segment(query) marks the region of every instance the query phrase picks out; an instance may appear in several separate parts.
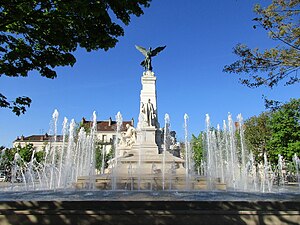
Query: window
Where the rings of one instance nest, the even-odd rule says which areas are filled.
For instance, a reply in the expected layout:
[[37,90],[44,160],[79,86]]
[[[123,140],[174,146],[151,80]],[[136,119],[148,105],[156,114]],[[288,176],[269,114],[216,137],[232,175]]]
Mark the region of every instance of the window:
[[102,135],[102,142],[107,142],[107,135]]

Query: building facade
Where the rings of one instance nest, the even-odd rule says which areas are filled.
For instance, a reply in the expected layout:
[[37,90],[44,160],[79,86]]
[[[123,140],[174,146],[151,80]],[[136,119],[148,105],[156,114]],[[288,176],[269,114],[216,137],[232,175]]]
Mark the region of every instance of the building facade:
[[[63,142],[63,135],[58,135],[55,137],[46,133],[47,134],[39,135],[21,136],[16,139],[13,143],[13,147],[19,146],[23,147],[27,145],[32,144],[34,149],[37,151],[44,151],[47,145],[50,144],[54,147],[61,147]],[[111,119],[104,121],[97,121],[96,132],[96,142],[102,145],[105,145],[107,153],[110,150],[116,137],[117,122]],[[93,122],[89,121],[84,118],[83,117],[78,127],[84,127],[87,133],[91,127]],[[133,119],[129,121],[122,121],[121,132],[126,131],[126,125],[128,124],[134,127],[134,121]]]

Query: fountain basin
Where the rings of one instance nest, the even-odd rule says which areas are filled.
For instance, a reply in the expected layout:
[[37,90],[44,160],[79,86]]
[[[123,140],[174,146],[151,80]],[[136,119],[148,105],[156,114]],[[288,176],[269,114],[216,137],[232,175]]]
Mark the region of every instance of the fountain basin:
[[172,191],[159,192],[141,191],[71,191],[44,191],[22,192],[9,192],[1,193],[0,198],[0,219],[1,225],[16,224],[70,224],[74,225],[91,224],[173,224],[247,224],[251,225],[258,224],[299,224],[300,218],[300,195],[297,193],[255,193],[219,191],[186,192]]

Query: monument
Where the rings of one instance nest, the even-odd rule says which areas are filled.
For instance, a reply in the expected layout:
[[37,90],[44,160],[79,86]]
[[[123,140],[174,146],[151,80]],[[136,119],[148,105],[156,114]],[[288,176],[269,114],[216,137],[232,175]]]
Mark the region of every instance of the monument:
[[[114,158],[108,161],[108,167],[103,174],[92,176],[79,176],[75,185],[78,188],[83,189],[87,187],[93,187],[104,190],[203,190],[211,188],[222,190],[226,189],[226,185],[218,180],[210,180],[209,186],[204,175],[195,175],[191,164],[192,158],[188,140],[185,144],[184,155],[180,155],[180,146],[176,141],[176,132],[169,129],[170,125],[168,113],[165,116],[165,125],[161,127],[158,120],[158,110],[156,84],[157,77],[153,71],[152,60],[158,53],[164,50],[166,46],[159,47],[147,50],[143,47],[136,45],[136,49],[140,51],[145,57],[141,64],[144,69],[141,78],[141,84],[139,114],[138,122],[136,127],[126,124],[126,132],[121,132],[122,118],[119,112],[116,117],[116,123],[119,124],[116,131],[116,141],[114,146],[115,150]],[[185,114],[185,123],[187,118]]]
[[[180,147],[176,140],[176,132],[169,130],[169,117],[167,113],[165,116],[165,124],[161,129],[158,119],[158,110],[156,84],[157,79],[153,71],[152,58],[167,47],[165,46],[147,50],[143,47],[137,46],[135,47],[146,57],[141,63],[144,69],[141,78],[140,102],[138,123],[136,127],[131,126],[127,123],[125,132],[120,132],[121,128],[117,128],[116,134],[115,153],[114,158],[108,161],[109,166],[103,174],[97,175],[93,179],[89,176],[84,176],[78,177],[76,185],[77,188],[95,187],[104,190],[194,190],[207,189],[206,177],[202,176],[192,175],[194,169],[190,166],[191,162],[191,153],[185,153],[182,158],[180,154]],[[225,190],[225,184],[216,181],[213,188]],[[122,123],[122,118],[119,114],[116,117],[120,127]],[[189,146],[185,146],[185,152],[188,152]]]
[[[155,56],[167,46],[147,50],[139,46],[135,46],[145,57],[141,64],[145,70],[142,74],[141,79],[142,88],[140,94],[139,118],[136,129],[128,124],[126,127],[127,131],[116,135],[120,141],[115,145],[116,151],[115,157],[109,161],[109,167],[104,175],[101,175],[96,178],[96,187],[103,189],[142,189],[146,190],[155,189],[166,189],[166,181],[171,176],[176,177],[180,177],[180,184],[173,179],[172,184],[168,183],[168,187],[172,186],[182,189],[187,185],[181,181],[185,181],[185,170],[184,165],[185,161],[180,157],[179,148],[174,139],[174,135],[171,143],[167,144],[163,142],[165,133],[169,132],[165,127],[161,129],[158,120],[158,110],[156,86],[156,77],[153,71],[152,62],[151,58]],[[87,181],[84,177],[78,179],[77,186],[84,186]]]

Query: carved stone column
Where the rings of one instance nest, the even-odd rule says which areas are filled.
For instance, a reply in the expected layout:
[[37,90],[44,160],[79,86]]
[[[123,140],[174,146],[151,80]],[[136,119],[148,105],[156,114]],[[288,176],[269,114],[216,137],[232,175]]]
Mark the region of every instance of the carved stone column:
[[148,148],[154,150],[157,154],[159,142],[157,137],[158,137],[159,126],[158,119],[157,105],[156,84],[156,77],[152,71],[146,71],[141,78],[142,87],[140,95],[140,118],[137,127],[137,144]]

